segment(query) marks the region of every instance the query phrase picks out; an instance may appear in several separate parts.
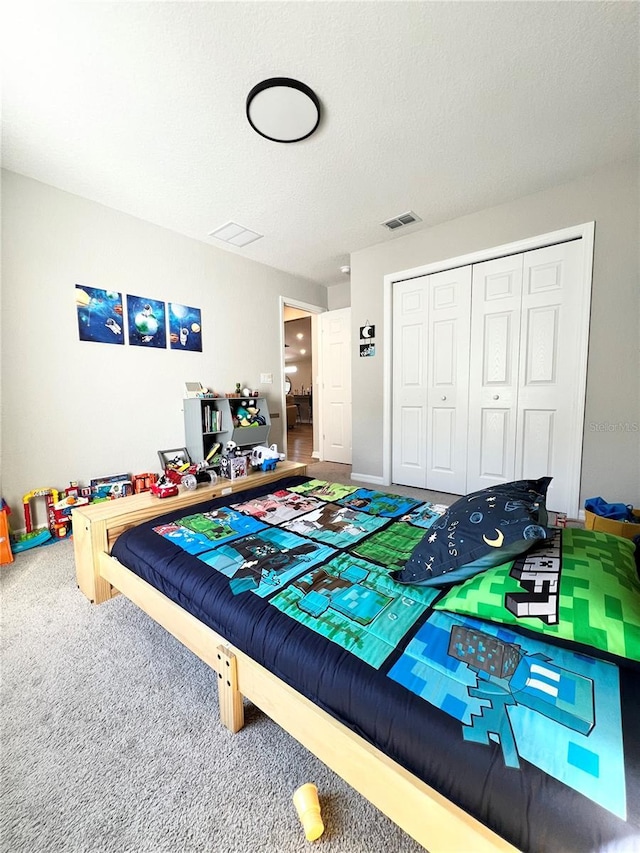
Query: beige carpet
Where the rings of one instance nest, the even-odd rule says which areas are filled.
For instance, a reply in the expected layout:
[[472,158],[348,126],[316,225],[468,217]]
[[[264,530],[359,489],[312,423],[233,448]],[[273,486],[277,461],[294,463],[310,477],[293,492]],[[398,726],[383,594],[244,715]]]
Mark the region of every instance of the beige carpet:
[[[4,853],[222,853],[292,853],[309,849],[290,798],[301,783],[312,781],[318,786],[326,830],[315,847],[323,853],[414,853],[423,849],[254,707],[248,707],[246,728],[233,737],[218,721],[216,677],[200,661],[122,596],[100,606],[91,605],[76,588],[72,542],[64,541],[17,554],[15,562],[0,569],[2,600],[2,676],[0,848]],[[312,465],[312,475],[341,481],[350,471]]]

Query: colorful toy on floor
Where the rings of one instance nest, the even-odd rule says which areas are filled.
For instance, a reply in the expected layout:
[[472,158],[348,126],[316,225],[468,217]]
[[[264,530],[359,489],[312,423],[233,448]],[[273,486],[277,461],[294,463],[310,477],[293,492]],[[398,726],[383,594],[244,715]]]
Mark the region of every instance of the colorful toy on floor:
[[25,523],[25,530],[27,535],[34,532],[30,504],[31,500],[37,497],[44,497],[45,499],[49,528],[51,528],[53,519],[52,510],[53,504],[57,502],[59,497],[59,491],[53,488],[39,488],[27,493],[23,496],[23,507]]
[[11,546],[9,528],[8,517],[11,511],[4,499],[0,499],[0,565],[10,564],[14,559]]
[[74,508],[85,505],[89,503],[89,498],[77,495],[73,493],[66,494],[64,498],[54,503],[50,510],[50,530],[53,536],[59,538],[63,538],[71,533],[72,525],[71,513]]
[[36,531],[19,535],[14,535],[12,543],[12,549],[14,553],[18,553],[22,551],[55,541],[47,528],[43,528]]
[[[58,500],[58,490],[51,488],[40,488],[27,493],[23,497],[23,508],[25,523],[25,534],[13,535],[12,549],[15,553],[35,547],[51,540],[53,535],[55,518],[53,511],[53,506]],[[47,526],[34,530],[30,502],[37,497],[45,497],[47,520]]]
[[307,841],[315,841],[324,833],[324,826],[321,815],[317,789],[314,783],[306,783],[297,789],[293,796],[293,801],[304,830]]

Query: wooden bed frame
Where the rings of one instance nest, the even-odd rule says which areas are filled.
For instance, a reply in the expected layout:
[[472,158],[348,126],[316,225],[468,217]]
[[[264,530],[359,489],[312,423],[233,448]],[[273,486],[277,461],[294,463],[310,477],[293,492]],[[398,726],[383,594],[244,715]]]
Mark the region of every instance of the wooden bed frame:
[[[131,524],[124,520],[125,498],[113,502],[110,523],[107,510],[91,514],[101,506],[74,511],[74,537],[79,588],[97,604],[120,592],[168,631],[218,674],[220,720],[233,734],[243,727],[243,696],[252,702],[431,853],[488,853],[498,851],[517,853],[514,847],[279,679],[240,650],[233,647],[225,638],[209,628],[108,554],[119,532],[148,518],[141,502],[131,508]],[[172,508],[167,500],[150,504],[157,515]],[[287,467],[278,470],[280,477],[305,472]],[[246,478],[245,490],[259,484],[252,478]],[[198,490],[198,502],[208,496]],[[92,519],[98,528],[92,532]]]

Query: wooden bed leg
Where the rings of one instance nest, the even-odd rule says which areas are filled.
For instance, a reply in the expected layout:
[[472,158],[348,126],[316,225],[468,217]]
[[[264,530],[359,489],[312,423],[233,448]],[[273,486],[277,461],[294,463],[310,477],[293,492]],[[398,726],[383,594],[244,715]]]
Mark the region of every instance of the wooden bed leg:
[[238,690],[237,663],[235,655],[228,649],[221,645],[217,647],[217,663],[216,670],[218,674],[219,700],[221,722],[234,734],[244,726],[243,696]]

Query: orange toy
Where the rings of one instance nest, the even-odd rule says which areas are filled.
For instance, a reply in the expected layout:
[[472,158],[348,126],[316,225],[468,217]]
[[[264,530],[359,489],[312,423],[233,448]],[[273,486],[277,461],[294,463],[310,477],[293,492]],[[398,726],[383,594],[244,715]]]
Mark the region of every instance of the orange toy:
[[8,516],[11,511],[4,499],[1,499],[0,506],[0,564],[4,565],[13,562],[14,559],[10,543],[9,533]]

